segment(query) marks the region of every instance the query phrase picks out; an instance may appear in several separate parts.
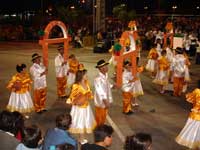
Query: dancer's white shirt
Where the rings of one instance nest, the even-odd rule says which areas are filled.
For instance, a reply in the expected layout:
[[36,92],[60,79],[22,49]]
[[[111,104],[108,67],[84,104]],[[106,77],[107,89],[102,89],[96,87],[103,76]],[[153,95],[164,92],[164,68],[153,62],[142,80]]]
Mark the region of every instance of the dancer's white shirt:
[[42,75],[41,77],[41,75],[45,70],[46,69],[45,66],[44,67],[41,63],[40,65],[35,63],[34,62],[30,69],[30,72],[32,76],[34,83],[34,89],[41,89],[46,87],[47,86],[46,79],[46,75]]

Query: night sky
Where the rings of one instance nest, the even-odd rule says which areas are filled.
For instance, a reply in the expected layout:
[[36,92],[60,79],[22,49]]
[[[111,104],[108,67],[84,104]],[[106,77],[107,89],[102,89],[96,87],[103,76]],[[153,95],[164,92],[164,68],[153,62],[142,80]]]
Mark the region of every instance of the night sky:
[[[105,0],[107,4],[107,9],[110,9],[117,3],[123,2],[127,3],[129,9],[133,9],[140,10],[144,9],[144,6],[149,6],[147,7],[151,10],[159,10],[157,9],[166,10],[170,10],[173,5],[177,5],[177,10],[180,9],[189,11],[196,9],[196,6],[200,6],[200,0]],[[48,5],[62,4],[68,5],[69,3],[73,3],[78,0],[1,0],[0,8],[0,12],[6,12],[13,11],[17,12],[23,11],[28,9],[31,10],[37,10],[41,8],[43,5],[44,9],[46,7],[48,7]],[[90,4],[91,2],[93,0],[90,0]],[[86,2],[89,0],[85,0]],[[108,6],[109,4],[109,8]]]

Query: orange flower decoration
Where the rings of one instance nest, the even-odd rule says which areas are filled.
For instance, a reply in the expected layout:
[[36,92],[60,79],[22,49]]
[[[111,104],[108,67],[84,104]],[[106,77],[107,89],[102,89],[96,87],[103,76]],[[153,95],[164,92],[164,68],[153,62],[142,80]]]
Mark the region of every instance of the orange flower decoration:
[[132,31],[136,26],[136,21],[130,21],[128,25],[128,26]]
[[166,30],[169,31],[173,29],[173,25],[172,22],[168,22],[165,27]]

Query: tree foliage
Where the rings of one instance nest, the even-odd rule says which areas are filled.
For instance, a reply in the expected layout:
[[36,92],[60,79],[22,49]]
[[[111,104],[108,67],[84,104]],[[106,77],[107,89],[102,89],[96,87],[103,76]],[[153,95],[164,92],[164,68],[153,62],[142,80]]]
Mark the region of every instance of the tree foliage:
[[114,16],[118,19],[123,22],[127,22],[131,20],[135,19],[136,15],[136,11],[134,10],[127,11],[127,7],[126,4],[121,4],[116,6],[112,9],[114,10],[112,11]]

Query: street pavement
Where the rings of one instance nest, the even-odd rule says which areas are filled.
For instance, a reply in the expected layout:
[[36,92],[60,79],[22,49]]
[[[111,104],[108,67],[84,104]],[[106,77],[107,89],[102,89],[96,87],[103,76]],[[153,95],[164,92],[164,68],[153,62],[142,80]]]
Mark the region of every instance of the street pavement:
[[[127,116],[122,113],[122,97],[120,89],[114,89],[113,94],[114,102],[109,111],[109,115],[106,123],[111,125],[114,127],[115,131],[113,135],[113,143],[109,150],[123,150],[123,142],[126,136],[138,132],[146,132],[151,134],[153,139],[153,150],[186,150],[186,148],[177,144],[174,139],[179,133],[183,127],[187,119],[189,113],[192,106],[185,101],[184,95],[181,97],[173,97],[171,92],[167,92],[164,94],[159,93],[156,86],[153,84],[148,72],[144,72],[140,75],[145,95],[138,98],[140,106],[134,114]],[[22,43],[12,42],[0,42],[0,89],[0,108],[1,110],[5,109],[9,99],[9,91],[5,88],[12,75],[16,73],[15,66],[19,63],[24,63],[28,65],[27,70],[31,65],[31,55],[36,52],[42,55],[42,50],[37,42],[26,42]],[[55,119],[56,115],[66,112],[70,112],[70,106],[65,103],[65,100],[58,100],[56,93],[56,83],[54,63],[54,58],[57,53],[56,45],[49,45],[49,68],[47,78],[48,90],[46,106],[48,111],[42,114],[37,114],[33,111],[30,115],[30,119],[26,120],[26,124],[37,124],[42,130],[44,135],[47,128],[55,127]],[[95,66],[97,61],[102,58],[108,61],[110,57],[110,53],[97,54],[93,52],[91,47],[76,49],[72,48],[68,49],[70,54],[75,54],[80,62],[84,64],[85,67],[88,71],[88,76],[93,90],[93,78],[98,72]],[[188,91],[192,91],[196,87],[199,76],[200,67],[192,61],[191,72],[192,81],[189,85]],[[142,64],[146,61],[147,51],[142,51],[140,64]],[[113,70],[112,66],[109,66],[109,74],[111,78],[113,75]],[[92,135],[86,135],[90,142],[93,142]],[[93,109],[93,101],[91,105]]]

